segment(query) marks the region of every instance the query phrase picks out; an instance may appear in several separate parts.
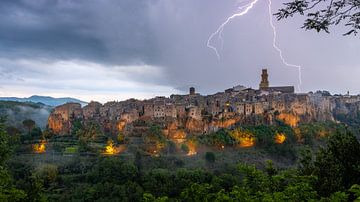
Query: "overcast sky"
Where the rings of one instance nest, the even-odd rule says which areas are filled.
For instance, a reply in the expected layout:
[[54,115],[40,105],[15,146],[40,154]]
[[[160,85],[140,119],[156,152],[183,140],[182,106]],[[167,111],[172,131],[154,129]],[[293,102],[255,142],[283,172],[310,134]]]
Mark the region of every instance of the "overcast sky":
[[[209,37],[229,16],[238,11],[238,7],[246,4],[250,0],[78,0],[0,0],[0,96],[15,96],[22,97],[34,95],[47,95],[57,97],[69,96],[87,101],[96,100],[103,102],[111,100],[122,100],[133,97],[142,99],[156,96],[187,92],[188,86],[194,86],[202,94],[214,93],[239,84],[257,89],[262,68],[268,68],[271,85],[298,85],[298,69],[285,66],[282,62],[277,51],[272,46],[273,32],[269,23],[268,0],[261,0],[245,15],[234,19],[225,26],[223,32],[224,44],[221,50],[221,42],[217,36],[211,41],[213,45],[219,48],[221,59],[217,58],[214,52],[205,45]],[[299,92],[307,92],[319,89],[328,90],[334,93],[345,93],[349,90],[353,94],[360,94],[360,41],[358,36],[341,36],[346,31],[341,26],[331,30],[331,34],[319,33],[300,29],[303,19],[301,17],[275,23],[278,35],[277,42],[287,62],[302,65],[302,84]],[[273,13],[280,7],[281,0],[273,0]]]

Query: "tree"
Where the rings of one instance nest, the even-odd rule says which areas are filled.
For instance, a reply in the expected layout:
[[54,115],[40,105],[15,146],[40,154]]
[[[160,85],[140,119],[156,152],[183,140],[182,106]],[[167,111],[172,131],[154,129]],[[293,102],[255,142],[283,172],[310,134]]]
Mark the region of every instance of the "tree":
[[208,163],[214,163],[215,161],[215,154],[212,152],[207,152],[206,151],[205,158]]
[[265,170],[268,176],[270,176],[270,177],[275,175],[277,172],[277,170],[274,166],[274,165],[273,161],[269,160],[267,160],[266,163]]
[[300,151],[300,153],[299,163],[298,168],[299,174],[304,175],[312,175],[314,169],[314,165],[313,158],[311,151],[309,148],[306,148]]
[[26,196],[24,192],[15,188],[14,188],[11,177],[6,167],[5,163],[9,156],[11,151],[8,144],[8,135],[6,131],[5,130],[5,121],[4,119],[0,119],[0,201],[20,201],[24,200],[25,196]]
[[135,165],[127,163],[116,158],[102,158],[93,168],[91,172],[90,172],[88,176],[91,183],[102,183],[106,182],[110,183],[119,184],[124,183],[128,181],[134,181],[136,176],[138,175],[138,170]]
[[[349,35],[353,34],[356,35],[360,29],[360,0],[290,0],[292,2],[284,3],[285,7],[280,9],[278,13],[274,13],[276,14],[278,21],[289,17],[293,17],[295,14],[306,15],[307,17],[302,28],[307,30],[311,30],[315,29],[317,32],[324,31],[329,33],[329,28],[334,25],[345,24],[343,25],[350,28],[344,35]],[[323,9],[319,7],[324,6]]]
[[30,119],[27,119],[22,122],[24,126],[28,129],[28,134],[30,134],[32,129],[33,129],[36,123],[34,123],[36,122]]
[[318,193],[323,196],[328,196],[332,193],[338,191],[344,191],[348,189],[355,184],[360,184],[360,144],[354,135],[349,132],[344,133],[337,132],[336,134],[332,135],[329,139],[327,148],[321,149],[316,156],[316,159],[314,163],[314,175],[318,177],[317,184]]
[[166,139],[163,134],[160,126],[156,125],[151,125],[147,134],[143,136],[143,140],[146,146],[147,146],[146,150],[153,152],[155,150],[156,152],[160,152],[166,145]]
[[122,144],[125,143],[125,135],[121,132],[119,132],[117,136],[117,142]]
[[0,120],[0,166],[4,166],[5,162],[8,158],[10,154],[11,151],[8,144],[9,139],[8,136],[7,132],[5,130],[5,120],[1,119]]
[[189,153],[189,148],[186,144],[182,144],[181,146],[181,150],[185,153],[187,153],[185,154]]
[[9,127],[6,127],[6,132],[7,132],[9,139],[8,137],[9,145],[11,145],[13,147],[14,147],[20,144],[21,140],[21,131],[15,127],[11,126],[7,126]]
[[34,127],[31,131],[30,133],[31,137],[36,138],[44,138],[42,131],[40,127]]
[[36,178],[40,179],[45,187],[49,187],[51,183],[55,182],[58,175],[58,168],[56,165],[52,164],[45,164],[38,166],[35,170],[33,174]]
[[190,187],[186,188],[181,194],[182,201],[196,202],[199,201],[210,201],[210,193],[212,188],[211,185],[207,184],[201,184],[193,183]]
[[349,191],[353,193],[356,199],[355,201],[360,201],[360,185],[356,184],[352,186]]
[[71,133],[72,135],[76,135],[78,131],[82,129],[83,127],[83,125],[81,121],[82,120],[76,119],[73,121],[72,122]]
[[90,123],[81,128],[76,131],[76,134],[80,140],[89,141],[94,141],[102,137],[104,137],[102,132],[98,123],[94,122],[90,122]]
[[173,176],[169,170],[163,169],[154,169],[149,172],[142,178],[143,182],[142,184],[145,190],[150,191],[153,195],[158,197],[160,196],[164,196],[168,195],[173,191],[173,187],[176,186],[173,180]]

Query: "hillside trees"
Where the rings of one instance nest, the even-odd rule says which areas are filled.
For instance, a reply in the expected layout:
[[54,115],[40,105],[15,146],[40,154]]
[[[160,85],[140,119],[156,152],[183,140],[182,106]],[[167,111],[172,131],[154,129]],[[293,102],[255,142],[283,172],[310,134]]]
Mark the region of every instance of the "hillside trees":
[[0,121],[0,201],[20,201],[24,199],[26,195],[25,195],[24,191],[15,188],[13,184],[13,182],[5,164],[10,154],[11,150],[9,149],[8,140],[8,135],[5,130],[4,120],[2,118]]
[[320,152],[316,155],[316,159],[314,163],[314,175],[318,177],[317,187],[318,191],[321,195],[327,196],[331,193],[340,190],[348,190],[352,185],[356,184],[360,184],[360,145],[358,141],[354,135],[350,132],[342,133],[338,132],[330,137],[326,148],[320,150]]
[[25,128],[27,128],[28,132],[28,134],[30,134],[32,129],[34,128],[36,124],[35,121],[34,121],[31,119],[27,119],[22,122]]

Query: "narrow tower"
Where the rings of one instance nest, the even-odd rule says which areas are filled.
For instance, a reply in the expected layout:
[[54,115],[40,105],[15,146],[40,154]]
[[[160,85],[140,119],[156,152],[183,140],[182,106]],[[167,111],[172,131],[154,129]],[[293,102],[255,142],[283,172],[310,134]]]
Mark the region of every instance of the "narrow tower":
[[268,76],[267,69],[262,69],[261,80],[260,84],[259,85],[259,89],[261,90],[265,90],[270,87],[269,86]]
[[190,95],[195,95],[195,88],[194,87],[190,87],[189,92]]

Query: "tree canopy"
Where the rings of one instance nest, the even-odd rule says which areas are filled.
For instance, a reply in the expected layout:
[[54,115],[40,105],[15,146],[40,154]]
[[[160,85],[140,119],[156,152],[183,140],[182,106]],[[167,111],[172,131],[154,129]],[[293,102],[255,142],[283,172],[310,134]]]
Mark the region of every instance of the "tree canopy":
[[309,30],[316,30],[317,32],[324,31],[328,33],[331,26],[338,25],[343,25],[349,28],[344,35],[356,35],[360,29],[360,0],[293,0],[285,4],[283,8],[279,9],[279,12],[275,13],[278,20],[281,20],[290,17],[292,17],[296,14],[304,15],[307,17],[302,28]]

